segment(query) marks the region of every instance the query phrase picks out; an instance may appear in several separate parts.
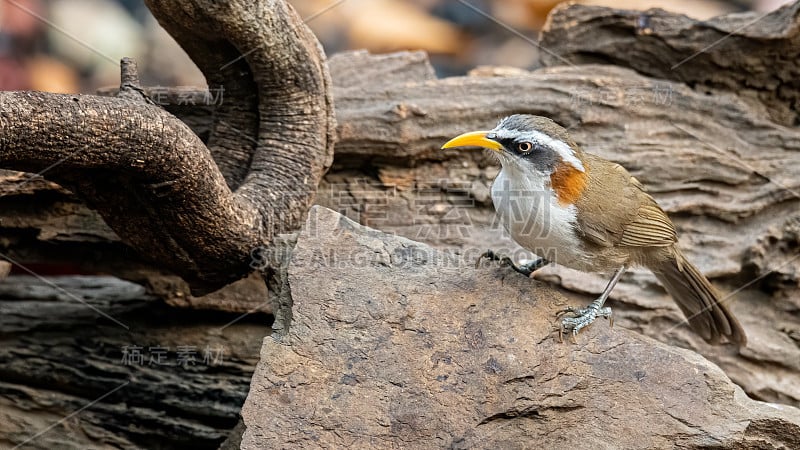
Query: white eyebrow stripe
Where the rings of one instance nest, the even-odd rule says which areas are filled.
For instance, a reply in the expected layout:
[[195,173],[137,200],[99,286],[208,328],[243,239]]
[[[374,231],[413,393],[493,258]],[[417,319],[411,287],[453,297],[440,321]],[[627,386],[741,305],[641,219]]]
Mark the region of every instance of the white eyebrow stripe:
[[555,150],[557,154],[561,157],[563,161],[568,163],[581,172],[585,172],[585,169],[581,161],[576,156],[574,152],[570,146],[561,140],[555,139],[541,132],[536,131],[518,132],[510,132],[506,130],[497,130],[496,134],[503,138],[507,137],[525,141],[535,142],[540,145],[544,145]]

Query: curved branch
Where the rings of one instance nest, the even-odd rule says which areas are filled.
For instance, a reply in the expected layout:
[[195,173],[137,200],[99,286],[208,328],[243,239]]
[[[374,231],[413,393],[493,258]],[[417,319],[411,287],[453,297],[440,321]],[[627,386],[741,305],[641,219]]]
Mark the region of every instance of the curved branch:
[[0,160],[5,167],[32,172],[39,172],[78,193],[92,208],[97,210],[116,233],[128,244],[144,253],[151,259],[181,275],[193,284],[219,285],[232,281],[235,267],[247,267],[250,251],[270,236],[263,228],[257,210],[231,192],[206,147],[184,123],[158,107],[134,99],[63,95],[32,92],[2,92],[0,97],[3,107],[0,122]]
[[[317,183],[332,162],[335,137],[335,124],[330,78],[321,46],[305,24],[299,21],[294,10],[282,0],[216,2],[212,0],[148,1],[148,6],[161,24],[179,43],[203,72],[211,88],[222,88],[225,99],[215,110],[215,118],[208,144],[216,159],[235,172],[250,167],[245,176],[229,176],[230,183],[238,187],[237,193],[252,199],[256,205],[269,204],[276,201],[275,193],[280,192],[280,200],[292,214],[286,218],[291,228],[299,225],[312,199]],[[296,165],[306,167],[308,171],[284,170]]]
[[269,244],[275,234],[296,228],[313,200],[317,184],[332,161],[335,126],[329,78],[324,54],[314,36],[282,0],[213,2],[209,0],[147,2],[166,29],[173,34],[205,74],[210,85],[219,87],[226,97],[215,113],[208,148],[184,123],[150,102],[127,94],[112,98],[21,92],[0,92],[0,167],[35,172],[71,188],[97,210],[122,240],[165,268],[183,276],[197,295],[214,290],[248,274],[252,249]]

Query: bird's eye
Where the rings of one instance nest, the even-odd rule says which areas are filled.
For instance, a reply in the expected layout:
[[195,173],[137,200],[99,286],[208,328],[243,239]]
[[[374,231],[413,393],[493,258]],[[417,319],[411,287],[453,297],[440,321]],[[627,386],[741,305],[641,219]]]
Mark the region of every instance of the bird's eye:
[[530,142],[524,141],[526,142],[521,142],[517,144],[518,150],[523,153],[527,153],[531,151],[533,147],[531,142]]

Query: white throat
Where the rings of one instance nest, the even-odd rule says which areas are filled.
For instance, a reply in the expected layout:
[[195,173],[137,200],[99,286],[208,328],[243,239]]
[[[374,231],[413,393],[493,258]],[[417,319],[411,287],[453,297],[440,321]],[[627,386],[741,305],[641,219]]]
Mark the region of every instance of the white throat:
[[549,184],[549,175],[536,171],[526,170],[513,162],[507,162],[493,182],[491,193],[495,209],[506,230],[517,243],[549,261],[570,266],[575,258],[579,258],[582,253],[580,249],[581,244],[575,231],[577,211],[574,205],[564,206],[560,205],[556,196]]

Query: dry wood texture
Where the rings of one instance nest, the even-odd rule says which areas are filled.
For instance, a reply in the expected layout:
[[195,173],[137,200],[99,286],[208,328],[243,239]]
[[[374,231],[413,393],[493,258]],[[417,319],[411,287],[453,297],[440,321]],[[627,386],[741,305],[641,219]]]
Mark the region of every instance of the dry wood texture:
[[[13,276],[0,286],[0,424],[0,446],[8,449],[24,442],[21,448],[54,448],[73,449],[98,448],[216,448],[234,426],[248,390],[251,375],[258,361],[261,339],[269,331],[262,314],[227,325],[240,315],[172,308],[145,293],[142,287],[109,277],[74,277],[42,280],[29,276]],[[60,419],[82,410],[67,420]]]
[[182,275],[196,293],[210,293],[249,273],[252,250],[269,244],[275,234],[297,228],[312,200],[319,180],[331,162],[333,147],[333,112],[325,57],[315,37],[283,1],[241,2],[186,1],[151,2],[149,6],[164,27],[174,36],[205,74],[209,85],[224,92],[206,143],[172,115],[140,95],[134,66],[124,63],[121,90],[115,98],[23,92],[0,92],[3,119],[0,123],[0,167],[39,173],[68,187],[96,210],[121,239],[158,266]]
[[752,12],[718,17],[702,21],[656,9],[645,11],[628,11],[563,4],[552,13],[542,34],[541,45],[549,50],[542,53],[542,62],[546,65],[601,63],[631,68],[647,76],[675,81],[709,93],[734,92],[743,100],[763,107],[774,122],[789,126],[800,124],[800,80],[797,61],[800,54],[800,3],[796,2],[769,14]]

